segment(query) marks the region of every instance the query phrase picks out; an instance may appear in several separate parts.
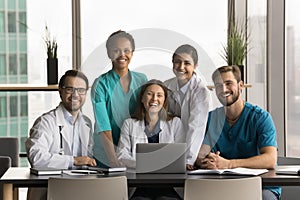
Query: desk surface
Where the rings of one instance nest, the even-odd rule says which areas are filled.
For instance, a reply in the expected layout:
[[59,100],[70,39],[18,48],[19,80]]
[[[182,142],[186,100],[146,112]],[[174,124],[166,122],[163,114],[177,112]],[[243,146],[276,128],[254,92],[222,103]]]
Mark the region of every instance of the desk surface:
[[[175,187],[183,187],[185,179],[189,179],[226,178],[237,178],[243,176],[213,175],[198,175],[176,174],[138,174],[126,172],[122,173],[114,173],[107,175],[88,175],[84,176],[80,175],[76,176],[70,176],[73,177],[85,178],[88,177],[100,177],[125,175],[128,181],[128,185],[133,187],[139,185],[139,186],[144,185],[171,185]],[[4,184],[12,184],[18,187],[47,187],[49,177],[71,177],[67,174],[52,176],[38,176],[30,174],[29,168],[25,168],[11,167],[6,172],[0,179],[0,182]],[[276,175],[275,169],[270,171],[262,175],[262,184],[265,186],[300,186],[300,176]],[[285,167],[284,165],[279,167]]]

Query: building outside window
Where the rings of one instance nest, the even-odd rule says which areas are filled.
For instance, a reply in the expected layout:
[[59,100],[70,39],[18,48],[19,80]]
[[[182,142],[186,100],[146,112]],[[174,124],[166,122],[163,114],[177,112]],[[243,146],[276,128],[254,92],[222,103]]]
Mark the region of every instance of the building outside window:
[[300,14],[298,9],[300,5],[299,1],[295,0],[286,0],[285,13],[286,14],[285,19],[285,66],[286,64],[285,70],[286,96],[285,94],[286,108],[286,136],[287,156],[296,157],[300,157],[300,147],[298,142],[300,138],[300,129],[299,125],[300,117],[300,57],[299,59],[300,51],[300,27],[299,22],[300,18]]

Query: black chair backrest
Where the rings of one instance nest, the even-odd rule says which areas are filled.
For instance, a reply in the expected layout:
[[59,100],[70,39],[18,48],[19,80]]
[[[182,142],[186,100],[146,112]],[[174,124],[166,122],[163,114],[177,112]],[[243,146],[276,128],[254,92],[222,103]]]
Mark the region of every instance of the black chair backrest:
[[[0,156],[0,179],[6,171],[11,165],[11,158],[8,156]],[[4,184],[0,183],[0,200],[4,199],[3,198],[3,185]]]
[[7,156],[0,156],[0,177],[2,177],[2,176],[11,165],[11,158]]
[[11,166],[14,167],[18,167],[19,163],[19,143],[18,138],[14,137],[0,137],[0,156],[9,156],[11,159]]

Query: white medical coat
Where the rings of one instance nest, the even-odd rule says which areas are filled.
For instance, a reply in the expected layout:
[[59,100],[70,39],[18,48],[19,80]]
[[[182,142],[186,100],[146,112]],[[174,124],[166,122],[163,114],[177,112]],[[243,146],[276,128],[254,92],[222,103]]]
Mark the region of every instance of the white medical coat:
[[[119,161],[124,165],[129,168],[136,168],[136,143],[148,143],[148,139],[145,130],[145,124],[143,120],[142,121],[130,118],[125,120],[121,129],[121,133],[119,143],[118,142],[117,154]],[[176,139],[179,140],[181,139],[176,137],[181,137],[181,122],[178,117],[174,117],[172,120],[166,121],[160,120],[160,128],[161,130],[159,134],[159,143],[175,143]]]
[[[46,113],[39,117],[35,122],[33,126],[30,130],[30,135],[25,143],[28,159],[32,167],[50,167],[62,169],[66,169],[69,167],[69,163],[73,161],[72,143],[70,133],[68,126],[64,126],[64,124],[68,123],[65,118],[63,112],[61,103],[57,108]],[[92,157],[93,138],[92,135],[93,132],[91,127],[92,127],[90,119],[84,115],[80,112],[77,119],[76,123],[79,123],[78,126],[80,130],[78,132],[80,138],[81,144],[81,148],[82,156],[88,156]],[[61,126],[62,139],[62,143],[64,155],[59,155],[60,149],[60,131],[59,126]]]
[[180,97],[180,91],[177,78],[175,77],[165,81],[165,85],[171,90],[170,94],[168,95],[169,109],[168,111],[180,117],[183,125],[183,129],[182,133],[183,135],[184,141],[175,141],[178,142],[186,142],[188,147],[187,158],[187,164],[193,165],[196,160],[200,147],[203,141],[206,129],[206,125],[211,102],[211,95],[204,81],[196,74],[189,80],[191,81],[188,89],[181,104]]

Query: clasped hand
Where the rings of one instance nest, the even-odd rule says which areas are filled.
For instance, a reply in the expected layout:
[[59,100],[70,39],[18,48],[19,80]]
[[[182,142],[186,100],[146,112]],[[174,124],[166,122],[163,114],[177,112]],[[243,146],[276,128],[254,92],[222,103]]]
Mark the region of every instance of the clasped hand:
[[230,160],[224,158],[220,156],[220,152],[219,151],[215,153],[210,152],[206,157],[200,160],[200,164],[201,168],[212,169],[225,169],[230,168]]

